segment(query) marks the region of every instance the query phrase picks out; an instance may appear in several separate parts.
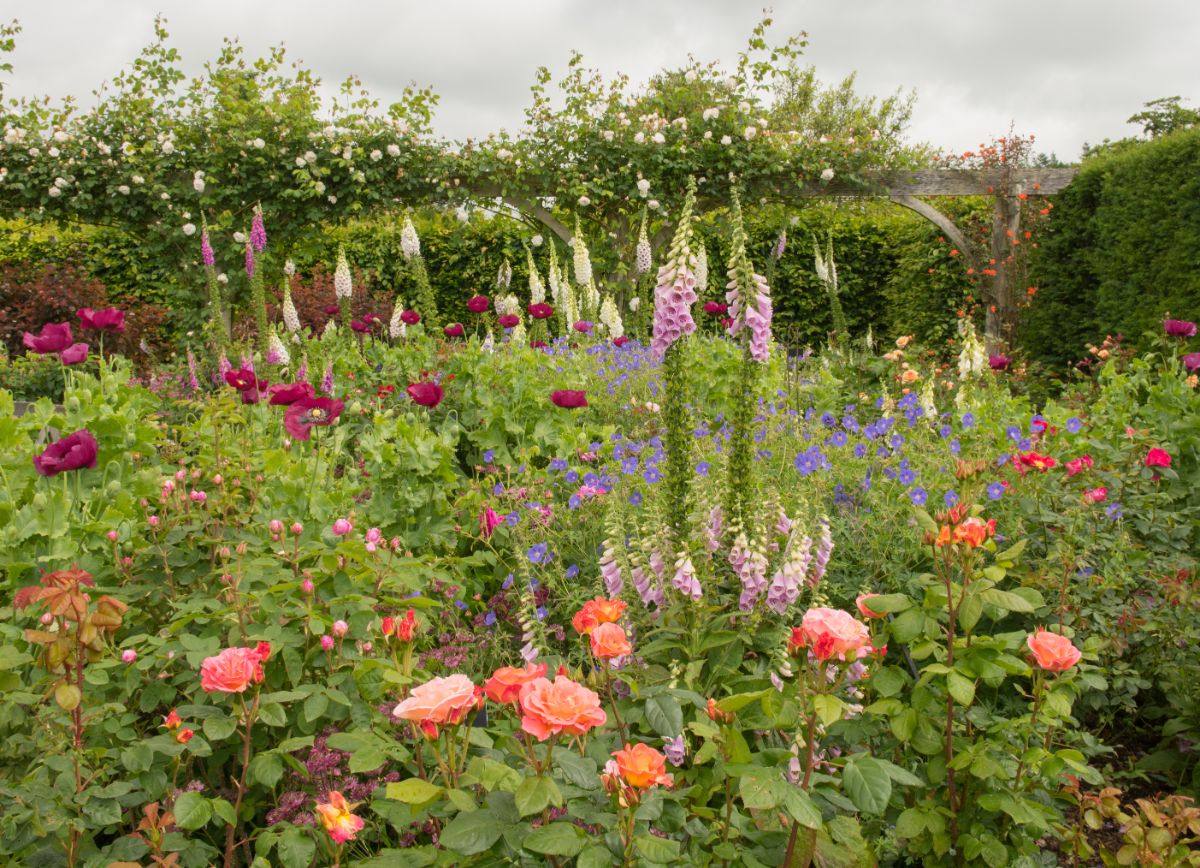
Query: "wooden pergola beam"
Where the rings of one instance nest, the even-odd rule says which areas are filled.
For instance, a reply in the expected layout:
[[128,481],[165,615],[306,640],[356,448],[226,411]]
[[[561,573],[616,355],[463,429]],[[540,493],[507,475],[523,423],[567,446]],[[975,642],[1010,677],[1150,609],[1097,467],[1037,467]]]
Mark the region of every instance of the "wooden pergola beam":
[[889,197],[1003,195],[1006,188],[1034,196],[1044,196],[1059,192],[1066,187],[1079,171],[1073,168],[1029,168],[1006,173],[988,170],[928,169],[904,173],[868,173],[865,177],[868,187],[835,182],[827,184],[805,185],[797,195],[810,197],[833,196],[868,197],[874,195]]

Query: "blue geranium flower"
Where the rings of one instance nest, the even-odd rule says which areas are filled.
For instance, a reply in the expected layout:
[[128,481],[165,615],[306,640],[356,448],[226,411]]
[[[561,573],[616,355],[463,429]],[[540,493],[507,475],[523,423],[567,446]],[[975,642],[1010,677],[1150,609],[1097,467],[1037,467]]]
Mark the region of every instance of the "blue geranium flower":
[[986,488],[986,492],[989,499],[994,501],[1002,498],[1005,491],[1005,487],[1002,482],[996,481],[989,484]]
[[634,490],[630,495],[628,499],[629,503],[634,506],[639,506],[642,502],[642,496],[640,491]]
[[831,445],[838,448],[843,447],[848,443],[848,435],[845,430],[841,430],[834,432],[830,439]]
[[495,457],[495,449],[489,449],[483,454],[483,458],[484,462],[489,464],[493,462]]
[[867,448],[866,444],[861,442],[856,444],[853,450],[853,453],[856,458],[861,459],[865,458],[867,453]]
[[959,497],[955,491],[951,490],[946,492],[943,498],[943,502],[947,508],[953,507],[959,500]]
[[659,471],[657,467],[651,466],[643,473],[643,477],[648,484],[653,484],[661,480],[662,476],[661,472]]
[[695,466],[696,473],[701,476],[707,476],[711,467],[708,462],[702,461]]
[[568,466],[566,460],[561,458],[553,458],[549,465],[549,469],[553,471],[558,471],[565,470]]
[[548,547],[546,543],[538,543],[533,545],[527,550],[526,554],[529,561],[536,564],[541,564],[547,562],[548,558]]
[[568,578],[575,578],[579,574],[580,570],[579,566],[576,564],[572,564],[567,567],[564,575]]
[[900,471],[898,478],[900,483],[906,486],[912,484],[916,478],[916,472],[909,468],[907,468]]
[[968,412],[963,415],[961,421],[964,428],[970,428],[974,426],[976,421],[973,413]]
[[1079,432],[1082,428],[1082,421],[1076,417],[1071,417],[1066,424],[1066,428],[1068,432],[1074,434]]
[[925,489],[921,487],[917,487],[910,492],[909,495],[911,501],[914,505],[921,506],[925,505],[927,501],[927,493]]

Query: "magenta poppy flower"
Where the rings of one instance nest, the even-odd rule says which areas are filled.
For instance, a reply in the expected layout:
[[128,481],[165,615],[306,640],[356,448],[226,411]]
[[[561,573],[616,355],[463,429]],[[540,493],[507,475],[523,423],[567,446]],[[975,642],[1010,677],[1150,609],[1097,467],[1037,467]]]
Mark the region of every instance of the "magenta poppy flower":
[[284,428],[293,439],[302,440],[310,439],[312,427],[332,425],[340,417],[344,405],[341,400],[324,397],[308,397],[297,400],[289,406],[284,416]]
[[323,308],[323,312],[328,316],[334,316],[338,314],[340,310],[339,305],[328,305]]
[[414,310],[406,310],[401,313],[401,321],[407,325],[415,325],[421,322],[421,317],[419,313]]
[[315,391],[310,383],[302,381],[297,383],[287,384],[277,384],[270,386],[269,391],[270,395],[269,404],[276,406],[289,406],[303,399],[315,397]]
[[254,386],[250,388],[239,390],[241,401],[245,405],[250,405],[257,404],[268,389],[268,380],[258,380]]
[[26,331],[23,336],[23,345],[28,349],[38,354],[59,353],[71,346],[73,342],[71,327],[69,323],[48,323],[43,326],[38,336]]
[[544,349],[549,345],[544,341],[538,340],[534,340],[530,342],[530,347],[534,349]]
[[49,444],[40,455],[32,457],[35,470],[42,476],[51,477],[63,472],[85,468],[95,468],[97,463],[98,445],[93,435],[85,429],[73,433]]
[[357,333],[365,333],[370,331],[370,322],[364,319],[362,320],[356,319],[351,321],[351,329]]
[[619,348],[624,346],[629,340],[628,336],[621,335],[612,340],[613,345]]
[[1163,322],[1164,332],[1169,336],[1183,338],[1188,338],[1196,336],[1197,332],[1197,326],[1195,322],[1182,320],[1168,319]]
[[1010,366],[1012,361],[1010,357],[1002,354],[997,354],[993,355],[989,355],[988,359],[989,367],[995,371],[1006,371]]
[[468,300],[466,304],[468,310],[473,313],[482,313],[489,309],[490,301],[486,296],[480,295],[475,295]]
[[590,321],[582,320],[575,322],[572,326],[574,330],[584,333],[587,333],[591,331],[593,326]]
[[546,303],[536,303],[528,305],[527,310],[530,316],[534,319],[547,319],[554,315],[554,308],[550,305]]
[[104,331],[118,334],[125,332],[125,312],[115,308],[108,308],[97,310],[89,308],[78,309],[77,314],[82,329],[89,330]]
[[718,316],[726,313],[728,309],[726,304],[715,301],[709,301],[704,304],[704,311],[711,315]]
[[519,324],[520,320],[517,315],[509,314],[498,317],[498,322],[500,326],[506,329],[514,328]]
[[438,384],[431,382],[418,382],[409,384],[406,391],[412,400],[419,405],[431,408],[436,407],[442,400],[444,396],[443,390]]
[[258,384],[254,370],[244,367],[239,369],[226,371],[224,377],[227,384],[240,391],[244,391],[256,388]]
[[1183,355],[1182,361],[1187,371],[1194,373],[1200,371],[1200,352]]
[[551,393],[551,400],[557,407],[568,409],[574,409],[588,406],[585,390],[556,390]]
[[77,342],[65,349],[60,354],[60,359],[64,365],[74,365],[86,361],[88,355],[89,345],[83,342]]
[[443,331],[446,336],[453,338],[462,337],[465,331],[463,326],[459,323],[453,323],[444,327]]

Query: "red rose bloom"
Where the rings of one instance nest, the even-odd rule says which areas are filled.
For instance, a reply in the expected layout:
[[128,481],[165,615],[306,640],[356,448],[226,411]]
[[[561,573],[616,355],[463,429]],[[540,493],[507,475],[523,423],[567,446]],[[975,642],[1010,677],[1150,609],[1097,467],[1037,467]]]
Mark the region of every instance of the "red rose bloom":
[[1169,453],[1162,449],[1156,447],[1149,450],[1144,460],[1145,467],[1170,467],[1172,458]]
[[419,382],[408,385],[407,392],[411,399],[417,404],[430,408],[436,407],[442,400],[444,396],[443,390],[438,384],[431,382]]

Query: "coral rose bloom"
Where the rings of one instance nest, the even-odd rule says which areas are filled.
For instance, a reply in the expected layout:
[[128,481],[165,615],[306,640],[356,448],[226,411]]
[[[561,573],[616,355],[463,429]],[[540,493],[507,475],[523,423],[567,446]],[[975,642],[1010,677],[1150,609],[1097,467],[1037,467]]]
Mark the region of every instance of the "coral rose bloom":
[[624,631],[619,625],[612,623],[604,623],[596,627],[591,633],[591,651],[597,658],[608,659],[620,657],[630,654],[632,650]]
[[604,724],[607,719],[598,694],[560,674],[552,683],[545,678],[538,678],[521,687],[520,704],[522,715],[521,728],[541,741],[560,733],[571,735],[581,735],[593,728]]
[[500,667],[484,685],[484,693],[490,699],[498,703],[504,704],[515,703],[519,701],[521,689],[524,685],[538,678],[544,678],[548,666],[544,663],[536,665],[528,664],[522,669],[511,667]]
[[872,610],[868,607],[867,602],[872,598],[881,596],[873,593],[864,594],[858,595],[856,599],[856,607],[862,616],[869,619],[875,619],[887,617],[885,613],[879,613]]
[[572,627],[581,635],[589,635],[598,626],[605,623],[613,623],[619,620],[627,607],[626,602],[619,600],[610,600],[599,596],[589,601],[572,617]]
[[395,707],[393,714],[398,717],[420,723],[429,722],[436,724],[458,724],[470,709],[478,705],[480,699],[475,686],[466,675],[456,673],[446,677],[435,677],[430,681],[413,689],[411,695]]
[[1032,653],[1038,666],[1047,671],[1054,672],[1063,672],[1075,666],[1081,658],[1082,654],[1066,636],[1048,632],[1045,628],[1041,628],[1027,638],[1027,645]]
[[846,659],[857,658],[860,651],[869,645],[869,633],[867,627],[845,611],[822,607],[809,609],[804,615],[800,629],[806,642],[818,660],[825,660],[835,657]]
[[623,749],[612,753],[619,775],[628,785],[637,789],[646,790],[658,783],[669,788],[673,785],[672,776],[665,771],[665,756],[657,750],[643,743],[631,746],[627,743]]
[[316,804],[316,810],[321,823],[334,842],[341,844],[355,839],[356,835],[365,825],[363,820],[352,813],[353,805],[347,802],[341,792],[335,790],[328,793],[328,802]]
[[264,674],[262,664],[264,658],[258,649],[238,647],[225,649],[215,656],[204,659],[201,665],[201,686],[205,692],[243,693],[251,684],[263,682]]

